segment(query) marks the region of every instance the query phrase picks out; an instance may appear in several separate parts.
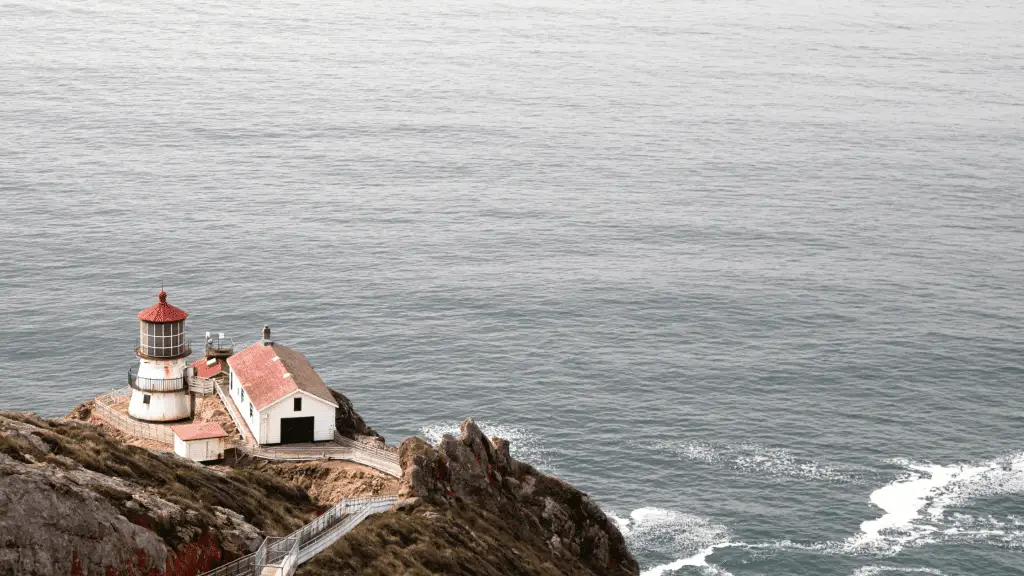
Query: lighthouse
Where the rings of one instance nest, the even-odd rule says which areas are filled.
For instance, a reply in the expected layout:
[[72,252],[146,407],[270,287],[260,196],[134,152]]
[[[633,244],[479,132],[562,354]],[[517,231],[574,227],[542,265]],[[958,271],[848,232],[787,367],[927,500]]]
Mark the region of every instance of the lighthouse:
[[189,418],[191,414],[191,400],[184,376],[187,358],[191,352],[190,344],[185,337],[185,320],[188,314],[184,311],[167,303],[167,293],[161,290],[156,304],[139,312],[140,330],[135,352],[139,359],[139,364],[135,374],[130,373],[129,380],[132,390],[128,412],[130,416],[141,420],[159,422],[174,421]]

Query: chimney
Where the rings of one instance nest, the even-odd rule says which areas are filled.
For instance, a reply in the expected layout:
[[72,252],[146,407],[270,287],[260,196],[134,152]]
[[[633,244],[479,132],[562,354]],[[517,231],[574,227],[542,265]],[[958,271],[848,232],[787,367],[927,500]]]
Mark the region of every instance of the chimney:
[[270,338],[271,338],[271,330],[269,325],[264,325],[262,332],[262,344],[266,346],[267,345],[272,345],[273,343]]

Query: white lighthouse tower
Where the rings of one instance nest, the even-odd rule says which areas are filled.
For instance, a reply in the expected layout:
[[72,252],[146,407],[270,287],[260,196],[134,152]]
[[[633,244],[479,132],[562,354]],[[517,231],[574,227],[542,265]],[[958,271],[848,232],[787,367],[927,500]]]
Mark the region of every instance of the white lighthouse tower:
[[187,358],[191,352],[190,343],[185,337],[185,320],[188,315],[185,311],[168,304],[166,292],[160,290],[158,303],[138,313],[140,324],[140,333],[135,352],[140,359],[136,374],[129,375],[132,393],[128,410],[129,415],[140,420],[163,422],[185,419],[191,416],[191,401],[184,375]]

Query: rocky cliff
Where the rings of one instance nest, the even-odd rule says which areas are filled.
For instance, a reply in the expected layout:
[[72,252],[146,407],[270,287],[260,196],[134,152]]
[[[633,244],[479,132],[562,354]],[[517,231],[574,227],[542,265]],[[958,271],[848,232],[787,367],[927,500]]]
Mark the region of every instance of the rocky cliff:
[[94,425],[74,421],[44,420],[30,414],[0,412],[0,575],[166,575],[189,576],[256,549],[266,534],[287,533],[315,516],[316,508],[305,491],[264,472],[253,470],[220,470],[204,467],[172,455],[125,445]]
[[639,569],[616,526],[588,496],[558,478],[543,474],[530,465],[510,457],[508,441],[487,438],[471,419],[462,423],[460,437],[445,436],[437,448],[416,437],[405,439],[399,449],[403,474],[400,484],[401,501],[395,512],[370,517],[337,544],[299,569],[302,576],[416,574],[554,575],[559,574],[639,574]]
[[[0,412],[0,575],[193,576],[255,549],[266,535],[284,535],[313,518],[328,503],[349,496],[398,492],[403,499],[396,510],[370,517],[340,541],[299,570],[304,575],[472,574],[477,575],[636,575],[639,570],[614,524],[584,493],[511,457],[507,441],[487,438],[470,419],[463,423],[460,437],[446,436],[436,448],[419,438],[408,438],[398,447],[403,473],[399,482],[354,464],[341,462],[273,463],[246,459],[231,466],[202,466],[169,453],[125,444],[118,434],[93,424],[71,420],[45,420],[31,414]],[[339,429],[360,441],[384,442],[340,396]],[[78,408],[73,416],[89,418],[89,405]]]

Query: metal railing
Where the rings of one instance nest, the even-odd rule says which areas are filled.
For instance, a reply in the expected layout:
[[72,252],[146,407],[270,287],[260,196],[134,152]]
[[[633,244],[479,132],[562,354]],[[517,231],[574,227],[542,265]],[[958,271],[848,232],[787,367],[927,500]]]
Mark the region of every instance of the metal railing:
[[299,564],[304,563],[312,558],[336,542],[372,513],[368,507],[360,510],[330,529],[310,540],[299,552]]
[[202,576],[255,576],[256,559],[255,554],[248,554],[229,563],[221,566],[210,571],[202,573]]
[[[232,400],[228,397],[229,393],[227,392],[226,387],[221,384],[217,383],[214,388],[230,417],[234,423],[239,434],[244,443],[249,443],[254,441],[251,437],[251,433],[243,420],[242,422],[241,414],[237,412],[236,408]],[[243,450],[245,446],[239,446],[237,450]]]
[[396,496],[382,496],[380,497],[369,497],[345,499],[323,513],[318,518],[292,533],[288,536],[299,538],[300,546],[303,546],[319,534],[338,523],[345,517],[362,508],[368,506],[378,507],[386,503],[386,510],[398,500]]
[[137,376],[134,368],[130,368],[128,378],[129,387],[144,391],[155,391],[160,392],[182,390],[184,387],[184,380],[182,377],[174,378],[149,378]]
[[396,478],[401,478],[402,472],[400,465],[396,462],[379,458],[375,456],[364,454],[357,450],[353,450],[346,458],[338,458],[368,466]]
[[343,436],[335,430],[334,435],[334,442],[340,445],[350,447],[369,455],[374,455],[386,460],[393,460],[397,465],[398,461],[397,451],[381,448],[353,440]]
[[108,395],[99,396],[95,399],[93,412],[102,420],[126,434],[166,444],[173,445],[173,435],[169,427],[141,422],[133,419],[118,411],[114,406],[117,401],[130,396],[130,389],[114,390]]
[[215,357],[221,355],[230,355],[233,351],[234,345],[232,339],[228,337],[212,336],[205,340],[204,348],[206,357]]
[[[268,537],[255,555],[255,572],[260,575],[267,574],[273,574],[283,576],[291,576],[298,564],[299,550],[299,542],[297,538],[291,537]],[[273,568],[273,571],[268,571],[267,568]]]
[[318,518],[285,537],[267,537],[256,552],[199,575],[204,576],[263,576],[265,568],[273,568],[275,574],[290,576],[298,565],[304,563],[337,541],[370,515],[388,510],[397,502],[397,496],[344,499]]
[[397,478],[401,476],[402,471],[396,455],[386,452],[359,445],[353,446],[342,446],[333,444],[298,446],[290,445],[272,446],[268,447],[253,445],[240,446],[236,449],[252,457],[270,460],[293,461],[326,460],[346,460],[371,467]]

